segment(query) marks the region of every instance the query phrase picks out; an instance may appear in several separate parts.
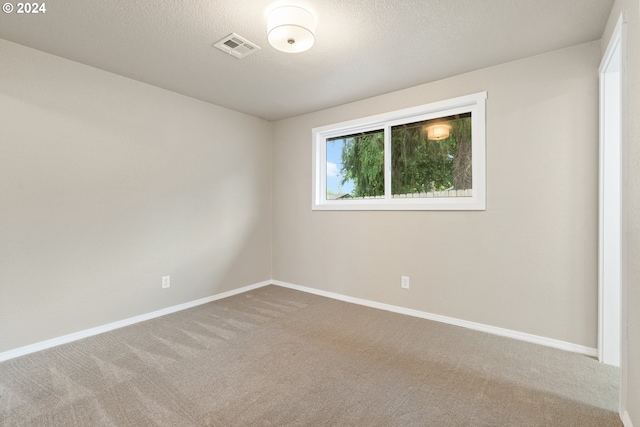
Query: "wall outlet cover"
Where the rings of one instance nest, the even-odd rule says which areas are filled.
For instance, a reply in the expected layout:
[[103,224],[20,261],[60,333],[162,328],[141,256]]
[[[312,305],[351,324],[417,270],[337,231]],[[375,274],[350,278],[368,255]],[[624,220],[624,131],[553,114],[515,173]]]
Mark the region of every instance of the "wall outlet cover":
[[404,289],[409,289],[409,287],[410,281],[408,276],[401,276],[401,287]]
[[165,289],[170,287],[170,276],[162,276],[162,289]]

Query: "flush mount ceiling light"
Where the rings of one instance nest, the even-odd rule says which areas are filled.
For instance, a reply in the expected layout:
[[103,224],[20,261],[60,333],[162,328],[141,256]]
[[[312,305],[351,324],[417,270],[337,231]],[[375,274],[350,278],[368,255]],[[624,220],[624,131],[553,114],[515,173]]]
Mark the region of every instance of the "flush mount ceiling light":
[[305,51],[309,49],[313,46],[315,40],[314,35],[316,20],[314,15],[306,9],[296,6],[283,6],[277,8],[270,12],[268,19],[268,41],[275,49],[289,53],[296,53]]
[[440,140],[448,138],[450,136],[451,126],[446,124],[440,123],[438,124],[434,124],[426,127],[427,135],[428,140]]

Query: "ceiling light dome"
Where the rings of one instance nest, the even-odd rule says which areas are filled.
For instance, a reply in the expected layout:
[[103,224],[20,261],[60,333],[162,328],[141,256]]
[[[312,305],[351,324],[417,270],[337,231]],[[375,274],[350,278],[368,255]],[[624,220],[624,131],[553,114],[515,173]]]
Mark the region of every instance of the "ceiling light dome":
[[282,6],[271,11],[268,18],[268,40],[271,45],[278,50],[289,53],[296,53],[305,51],[309,49],[313,46],[315,40],[314,36],[316,21],[315,16],[309,11],[301,7],[295,6]]

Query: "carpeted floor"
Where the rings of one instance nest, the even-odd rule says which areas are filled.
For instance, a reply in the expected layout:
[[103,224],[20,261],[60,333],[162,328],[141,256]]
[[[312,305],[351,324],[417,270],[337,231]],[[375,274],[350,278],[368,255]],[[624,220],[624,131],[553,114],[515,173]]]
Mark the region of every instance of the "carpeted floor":
[[276,286],[267,287],[9,361],[0,363],[0,425],[5,426],[468,426],[623,426],[616,411],[618,400],[618,370],[584,356],[411,317],[345,303]]

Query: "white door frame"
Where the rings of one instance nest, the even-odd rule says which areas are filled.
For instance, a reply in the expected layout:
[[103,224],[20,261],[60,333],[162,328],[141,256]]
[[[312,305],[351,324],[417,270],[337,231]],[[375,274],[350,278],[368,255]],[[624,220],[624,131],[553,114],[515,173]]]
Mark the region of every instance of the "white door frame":
[[620,367],[621,291],[621,194],[621,165],[622,161],[621,140],[621,27],[616,26],[604,56],[599,70],[600,82],[599,206],[599,357],[601,362]]
[[[626,19],[623,11],[617,22],[599,68],[600,84],[599,189],[599,244],[598,277],[599,305],[598,328],[598,354],[601,362],[617,365],[621,366],[621,383],[620,406],[621,411],[626,408],[626,375],[627,371],[626,350],[627,341],[626,334],[626,160]],[[611,277],[618,283],[612,288],[609,282]],[[614,230],[613,234],[619,233],[613,240],[609,230]],[[611,200],[611,194],[616,192],[620,193]],[[613,260],[608,254],[616,253]],[[613,181],[614,192],[610,190]],[[611,248],[613,241],[614,247],[612,252]]]

